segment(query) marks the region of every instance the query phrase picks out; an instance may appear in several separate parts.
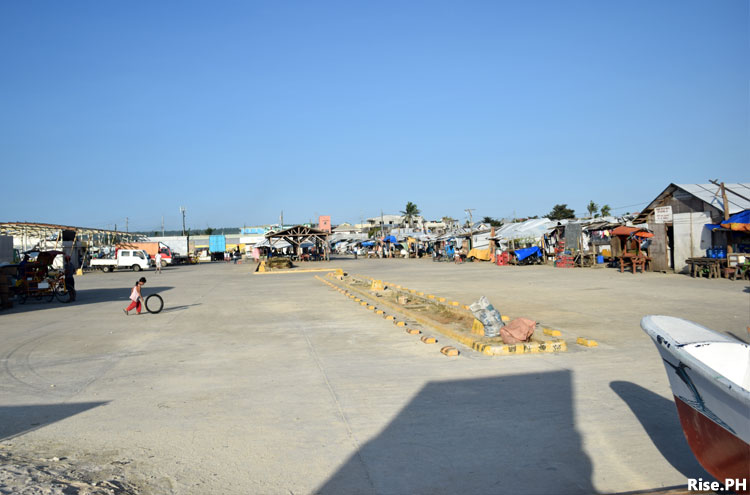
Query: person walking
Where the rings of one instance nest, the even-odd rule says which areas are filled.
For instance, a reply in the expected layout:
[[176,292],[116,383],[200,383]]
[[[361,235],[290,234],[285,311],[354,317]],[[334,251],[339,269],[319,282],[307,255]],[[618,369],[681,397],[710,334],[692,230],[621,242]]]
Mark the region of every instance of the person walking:
[[162,258],[161,252],[157,252],[155,258],[155,265],[156,273],[160,273],[162,272],[162,268],[161,264]]
[[70,296],[70,302],[76,301],[76,294],[74,276],[75,268],[72,263],[70,255],[66,255],[64,265],[64,279],[65,287],[68,292]]
[[146,283],[146,277],[141,277],[136,283],[131,292],[130,299],[132,302],[127,308],[123,309],[126,315],[129,315],[129,311],[133,309],[137,309],[137,314],[141,315],[141,309],[145,302],[142,295],[141,291],[141,287]]

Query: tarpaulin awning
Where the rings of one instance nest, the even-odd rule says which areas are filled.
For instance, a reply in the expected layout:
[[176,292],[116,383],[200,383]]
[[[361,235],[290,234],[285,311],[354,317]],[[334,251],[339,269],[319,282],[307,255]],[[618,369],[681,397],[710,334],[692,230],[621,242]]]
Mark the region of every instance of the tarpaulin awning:
[[533,255],[541,256],[541,250],[537,245],[532,247],[520,249],[516,249],[514,253],[518,261],[521,261]]
[[387,236],[382,240],[385,242],[397,243],[398,242],[395,236],[391,235]]
[[470,250],[467,255],[467,258],[474,258],[478,260],[487,261],[491,259],[491,253],[490,249],[479,249],[475,248]]
[[750,210],[744,210],[744,211],[737,213],[733,215],[727,220],[721,223],[721,227],[734,231],[750,232]]
[[635,227],[624,226],[620,226],[612,230],[612,235],[623,236],[633,236],[645,238],[653,237],[655,235],[652,233],[647,231],[647,230]]

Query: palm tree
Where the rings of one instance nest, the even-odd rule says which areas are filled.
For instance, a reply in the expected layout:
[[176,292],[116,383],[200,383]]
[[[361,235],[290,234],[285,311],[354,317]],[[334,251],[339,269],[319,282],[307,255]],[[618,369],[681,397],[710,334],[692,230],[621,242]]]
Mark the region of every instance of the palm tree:
[[410,228],[414,228],[412,226],[413,219],[420,214],[420,210],[418,209],[417,205],[411,202],[407,202],[405,210],[401,212],[405,219],[408,223]]
[[587,209],[590,217],[593,218],[599,209],[599,207],[592,199],[587,207]]
[[604,217],[609,216],[611,213],[611,207],[608,205],[606,204],[602,206],[600,210],[601,216]]

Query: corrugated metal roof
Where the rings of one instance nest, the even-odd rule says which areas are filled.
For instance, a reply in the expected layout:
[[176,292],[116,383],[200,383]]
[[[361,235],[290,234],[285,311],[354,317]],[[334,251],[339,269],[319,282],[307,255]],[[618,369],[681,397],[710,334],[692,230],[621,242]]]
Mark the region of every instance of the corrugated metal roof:
[[[712,184],[674,184],[679,188],[697,197],[707,203],[723,212],[724,206],[720,186]],[[729,213],[733,214],[750,208],[750,183],[737,183],[733,184],[725,184],[725,188],[729,207]]]

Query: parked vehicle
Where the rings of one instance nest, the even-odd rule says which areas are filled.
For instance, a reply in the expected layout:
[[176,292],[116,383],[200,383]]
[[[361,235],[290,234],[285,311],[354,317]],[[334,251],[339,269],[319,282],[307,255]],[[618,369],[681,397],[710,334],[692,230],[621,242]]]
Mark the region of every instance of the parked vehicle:
[[134,271],[140,271],[150,268],[150,261],[148,253],[144,250],[140,249],[118,249],[114,258],[92,259],[90,265],[92,268],[101,269],[106,272],[110,272],[116,269],[131,269]]
[[155,260],[157,253],[161,253],[162,261],[162,267],[173,263],[173,259],[174,257],[172,251],[169,246],[161,242],[155,241],[157,242],[133,242],[125,244],[121,244],[117,246],[118,249],[143,250],[148,254],[151,260]]
[[159,236],[155,237],[153,236],[148,238],[150,242],[159,242],[167,246],[171,251],[171,264],[176,264],[189,263],[191,262],[189,254],[190,252],[188,244],[188,236]]

